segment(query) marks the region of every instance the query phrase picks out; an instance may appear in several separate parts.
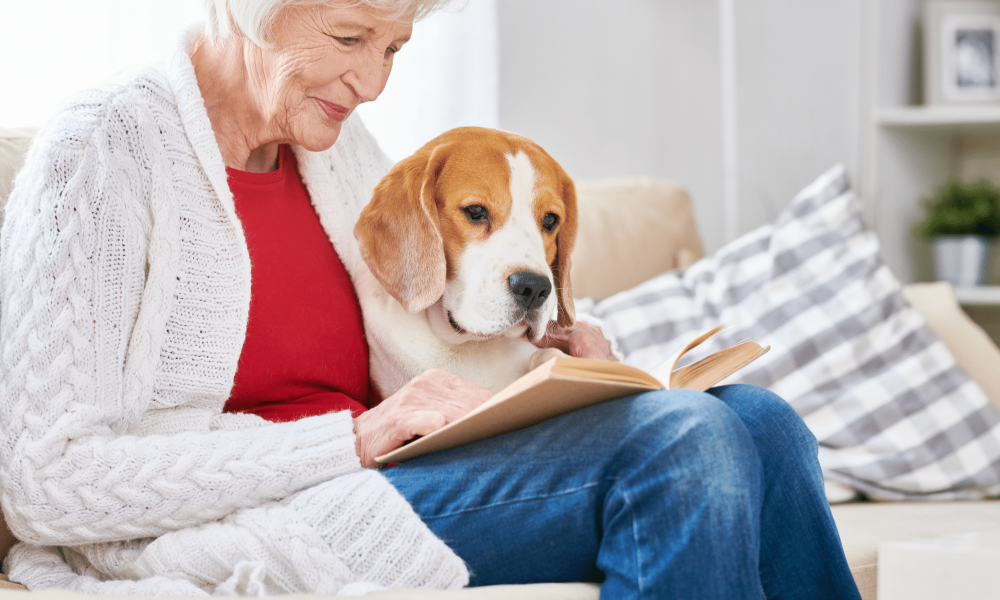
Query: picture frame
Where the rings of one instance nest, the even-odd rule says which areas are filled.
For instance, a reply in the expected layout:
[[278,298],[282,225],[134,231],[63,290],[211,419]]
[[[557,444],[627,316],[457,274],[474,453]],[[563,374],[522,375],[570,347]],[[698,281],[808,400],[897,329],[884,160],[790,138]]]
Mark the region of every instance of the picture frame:
[[931,0],[924,5],[924,81],[925,103],[931,105],[1000,103],[1000,0]]

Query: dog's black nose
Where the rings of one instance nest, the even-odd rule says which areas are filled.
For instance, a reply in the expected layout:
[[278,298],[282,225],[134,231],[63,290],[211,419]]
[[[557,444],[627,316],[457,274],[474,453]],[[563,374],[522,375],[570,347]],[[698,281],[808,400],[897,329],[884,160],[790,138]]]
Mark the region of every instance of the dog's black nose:
[[516,272],[508,277],[509,287],[517,302],[529,310],[537,308],[545,302],[552,290],[552,285],[547,277],[529,272]]

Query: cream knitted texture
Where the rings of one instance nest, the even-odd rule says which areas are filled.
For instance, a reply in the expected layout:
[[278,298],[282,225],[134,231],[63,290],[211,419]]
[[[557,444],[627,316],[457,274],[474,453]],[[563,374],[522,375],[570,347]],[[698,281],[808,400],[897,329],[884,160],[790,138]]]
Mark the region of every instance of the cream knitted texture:
[[[116,542],[212,529],[216,521],[227,518],[246,523],[275,502],[305,490],[327,490],[326,511],[349,520],[375,503],[397,510],[406,503],[380,475],[362,471],[354,449],[352,422],[347,412],[279,424],[222,415],[244,339],[250,296],[250,259],[226,181],[224,165],[187,55],[182,49],[168,67],[149,68],[124,83],[83,94],[39,134],[14,185],[0,239],[0,497],[9,527],[24,541],[4,567],[32,589],[52,583],[37,566],[54,555],[46,546],[74,546],[101,576],[67,583],[64,572],[56,585],[88,591],[131,593],[136,584],[98,581],[125,573],[137,555]],[[430,534],[414,514],[403,512],[402,521],[364,522],[362,540],[344,530],[311,534],[325,550],[311,555],[342,556],[348,546],[359,553],[330,586],[353,581],[375,581],[382,585],[463,586],[468,577],[460,560]],[[357,255],[349,229],[388,162],[360,123],[350,118],[333,150],[317,155],[296,150],[303,161],[302,172],[324,226],[352,274]],[[371,564],[427,565],[429,570],[378,572]],[[267,522],[309,522],[286,506]],[[226,541],[208,535],[208,544],[226,548]],[[249,571],[230,563],[230,575]],[[400,531],[411,531],[408,541],[400,542]]]
[[[207,591],[214,591],[217,583],[231,578],[241,563],[268,595],[309,591],[323,594],[336,593],[355,580],[374,582],[384,587],[416,587],[445,588],[466,577],[462,562],[439,560],[450,553],[442,542],[429,533],[403,498],[386,490],[392,486],[376,471],[364,471],[306,489],[283,501],[240,511],[218,522],[161,536],[143,549],[137,557],[129,556],[114,568],[115,575],[138,580],[158,576],[194,582]],[[357,513],[346,513],[341,506],[359,507]]]
[[148,596],[155,595],[166,595],[178,597],[197,596],[208,596],[208,592],[187,581],[169,579],[165,577],[155,577],[137,581],[105,581],[101,574],[92,569],[82,568],[80,573],[75,572],[66,562],[59,548],[28,546],[20,543],[11,550],[6,562],[14,566],[8,574],[13,581],[31,581],[30,588],[35,590],[57,588],[83,593]]

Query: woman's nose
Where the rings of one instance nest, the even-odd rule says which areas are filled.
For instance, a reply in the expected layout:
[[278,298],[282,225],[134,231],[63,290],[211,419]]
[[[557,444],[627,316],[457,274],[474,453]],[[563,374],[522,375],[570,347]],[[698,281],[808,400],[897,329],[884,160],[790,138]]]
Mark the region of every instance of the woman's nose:
[[383,59],[380,55],[377,60],[368,58],[345,74],[345,83],[353,89],[358,98],[364,102],[374,101],[380,94],[384,86],[384,72],[385,68]]

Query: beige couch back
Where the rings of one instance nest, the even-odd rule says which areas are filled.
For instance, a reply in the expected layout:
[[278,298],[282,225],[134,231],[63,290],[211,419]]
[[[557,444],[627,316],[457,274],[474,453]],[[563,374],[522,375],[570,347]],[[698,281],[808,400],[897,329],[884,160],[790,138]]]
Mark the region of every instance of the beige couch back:
[[604,298],[632,287],[658,274],[672,269],[685,268],[703,256],[703,247],[695,224],[689,194],[675,183],[666,180],[644,179],[577,181],[579,232],[572,258],[571,281],[575,297]]

